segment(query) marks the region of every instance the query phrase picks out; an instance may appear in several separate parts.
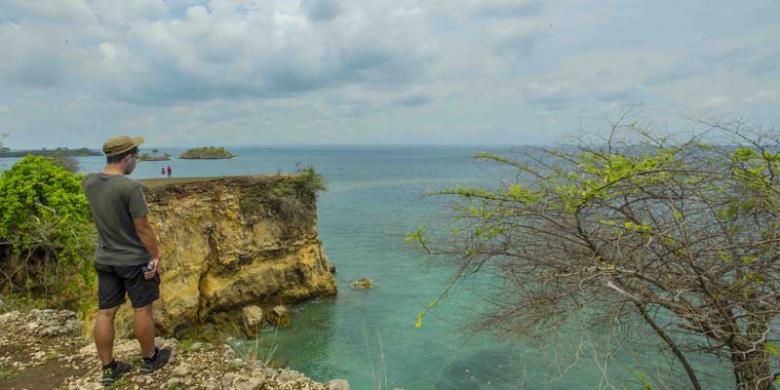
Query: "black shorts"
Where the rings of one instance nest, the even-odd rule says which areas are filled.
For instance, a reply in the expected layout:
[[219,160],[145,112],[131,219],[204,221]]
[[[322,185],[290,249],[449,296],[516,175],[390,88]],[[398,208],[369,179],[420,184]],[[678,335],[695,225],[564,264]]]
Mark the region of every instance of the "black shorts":
[[125,293],[129,296],[133,308],[140,308],[150,304],[159,298],[159,288],[160,280],[158,274],[153,278],[148,280],[144,278],[143,273],[144,264],[135,266],[113,266],[95,263],[95,267],[98,277],[98,296],[99,310],[108,309],[116,307],[125,302]]

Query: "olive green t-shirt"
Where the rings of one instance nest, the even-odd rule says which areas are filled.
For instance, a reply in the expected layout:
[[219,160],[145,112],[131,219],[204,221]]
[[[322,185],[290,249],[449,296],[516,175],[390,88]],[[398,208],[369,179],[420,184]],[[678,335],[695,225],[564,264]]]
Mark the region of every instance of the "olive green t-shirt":
[[116,266],[132,266],[144,264],[150,261],[151,257],[139,238],[136,232],[133,219],[148,215],[148,207],[144,197],[142,185],[137,182],[122,175],[108,175],[101,173],[87,175],[83,181],[83,185],[97,229],[98,237],[95,263]]

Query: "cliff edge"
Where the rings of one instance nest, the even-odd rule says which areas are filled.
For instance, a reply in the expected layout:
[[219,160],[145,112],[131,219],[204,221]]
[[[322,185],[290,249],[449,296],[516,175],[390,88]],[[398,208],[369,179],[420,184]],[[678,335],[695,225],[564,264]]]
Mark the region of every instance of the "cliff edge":
[[[162,335],[173,335],[209,321],[220,314],[238,315],[243,307],[251,305],[266,306],[299,302],[320,296],[336,295],[336,284],[332,273],[334,269],[323,252],[317,228],[316,192],[322,189],[319,176],[310,171],[299,175],[153,180],[142,181],[150,211],[150,219],[157,231],[161,252],[161,296],[154,306],[155,323]],[[126,304],[120,312],[118,324],[125,324],[123,333],[130,334],[132,310]]]

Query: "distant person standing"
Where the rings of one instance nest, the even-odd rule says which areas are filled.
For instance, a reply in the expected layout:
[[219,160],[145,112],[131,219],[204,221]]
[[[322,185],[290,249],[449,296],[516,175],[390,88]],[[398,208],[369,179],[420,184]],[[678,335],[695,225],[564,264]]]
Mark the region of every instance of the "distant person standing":
[[165,167],[161,167],[161,176],[164,177],[166,176],[166,171]]
[[152,303],[159,298],[159,270],[160,255],[155,232],[148,218],[149,209],[145,200],[141,183],[125,177],[135,170],[138,148],[143,142],[143,138],[123,136],[110,139],[102,146],[108,162],[102,172],[90,174],[85,177],[83,185],[98,233],[98,243],[95,256],[95,266],[98,282],[98,301],[99,311],[95,322],[94,337],[98,356],[102,364],[102,385],[109,386],[130,370],[129,364],[113,359],[114,316],[128,295],[134,310],[134,331],[141,348],[142,357],[141,372],[146,374],[158,369],[167,363],[171,355],[170,348],[159,349],[155,345],[155,329],[152,314]]
[[170,178],[171,178],[172,174],[172,168],[169,164],[167,167],[167,177]]

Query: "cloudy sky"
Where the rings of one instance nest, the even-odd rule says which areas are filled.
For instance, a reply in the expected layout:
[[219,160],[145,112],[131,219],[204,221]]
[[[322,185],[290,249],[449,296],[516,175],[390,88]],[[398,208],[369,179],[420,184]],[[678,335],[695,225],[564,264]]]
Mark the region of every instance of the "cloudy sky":
[[596,130],[628,106],[638,106],[634,119],[670,131],[692,125],[684,119],[694,117],[744,118],[763,127],[777,125],[780,109],[780,0],[652,0],[640,1],[618,0],[214,0],[210,1],[160,0],[0,0],[0,132],[8,133],[10,147],[99,146],[107,136],[124,133],[144,135],[149,145],[398,144],[534,144],[552,142],[581,129]]

